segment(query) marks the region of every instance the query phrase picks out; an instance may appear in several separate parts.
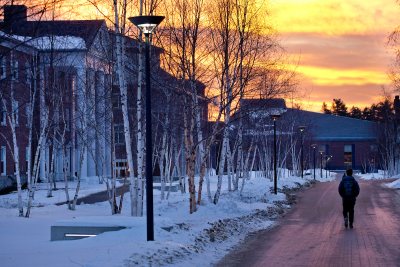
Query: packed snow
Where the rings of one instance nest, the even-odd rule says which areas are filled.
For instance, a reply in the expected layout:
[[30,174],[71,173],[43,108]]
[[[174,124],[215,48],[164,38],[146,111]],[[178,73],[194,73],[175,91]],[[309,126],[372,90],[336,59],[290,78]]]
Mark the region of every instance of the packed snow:
[[385,171],[379,170],[379,171],[375,173],[358,174],[356,175],[360,177],[360,179],[369,180],[378,180],[391,178],[392,179],[397,179],[392,182],[384,184],[387,187],[395,189],[399,189],[400,187],[400,174],[392,176],[391,176]]
[[[273,227],[278,216],[291,206],[286,196],[298,188],[310,185],[313,181],[312,175],[305,175],[304,179],[296,176],[290,176],[285,171],[286,175],[278,180],[278,195],[272,193],[273,182],[268,179],[252,174],[252,179],[246,180],[243,192],[228,192],[227,180],[224,179],[222,194],[217,205],[212,204],[207,198],[206,189],[203,189],[203,202],[195,213],[189,214],[188,193],[171,192],[168,200],[160,200],[160,190],[154,190],[155,241],[146,241],[146,217],[129,217],[130,205],[126,194],[122,215],[111,215],[110,205],[107,201],[99,203],[78,205],[75,211],[68,210],[66,205],[53,205],[65,201],[65,190],[53,191],[53,198],[47,198],[47,185],[43,183],[36,193],[34,205],[30,218],[18,218],[17,193],[0,196],[0,249],[1,266],[171,266],[210,266],[216,263],[236,245],[240,243],[250,233]],[[94,237],[69,241],[50,241],[50,226],[63,224],[74,225],[115,225],[127,227],[123,230],[104,233]],[[82,181],[80,197],[104,190],[106,185],[98,183],[98,179],[94,178]],[[330,181],[336,178],[336,173],[329,173],[328,178],[316,178],[320,181]],[[211,179],[211,191],[215,192],[217,179],[215,175]],[[75,183],[70,183],[72,194]],[[63,187],[61,182],[58,187]]]

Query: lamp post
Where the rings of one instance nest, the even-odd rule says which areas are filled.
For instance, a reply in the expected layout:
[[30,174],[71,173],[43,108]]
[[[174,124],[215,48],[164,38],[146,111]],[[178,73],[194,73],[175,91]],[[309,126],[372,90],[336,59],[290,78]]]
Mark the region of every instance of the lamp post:
[[277,194],[277,153],[276,136],[276,121],[279,119],[280,115],[278,114],[272,114],[271,117],[272,121],[273,119],[274,133],[274,144],[273,148],[274,154],[274,163],[273,161],[274,169],[274,194]]
[[323,155],[324,151],[320,150],[322,151],[319,151],[320,155],[320,176],[322,179],[323,173],[322,174],[323,163]]
[[325,167],[326,169],[326,179],[328,175],[328,164],[331,159],[333,156],[331,155],[328,156],[327,154],[326,159]]
[[139,28],[141,32],[145,35],[145,40],[146,44],[145,49],[145,62],[146,84],[146,155],[146,193],[147,225],[147,241],[154,241],[154,224],[153,201],[153,190],[152,159],[152,132],[151,109],[150,63],[150,38],[152,33],[157,26],[161,23],[165,16],[136,16],[134,17],[130,17],[129,19],[133,24]]
[[303,151],[303,136],[306,126],[299,126],[298,128],[300,132],[301,138],[301,149],[300,153],[301,152],[300,156],[301,164],[300,163],[301,167],[301,178],[303,178],[304,166],[304,161],[303,156],[304,158]]
[[316,178],[316,150],[317,146],[316,144],[312,144],[311,146],[313,149],[313,177],[315,181]]

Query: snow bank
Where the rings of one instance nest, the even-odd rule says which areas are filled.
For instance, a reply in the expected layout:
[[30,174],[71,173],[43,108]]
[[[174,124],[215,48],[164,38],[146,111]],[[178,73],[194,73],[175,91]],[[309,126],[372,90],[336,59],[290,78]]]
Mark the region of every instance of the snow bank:
[[400,179],[399,179],[397,180],[396,180],[390,183],[385,184],[385,186],[390,187],[388,188],[400,189]]
[[[278,195],[272,193],[273,181],[253,174],[251,179],[246,180],[243,191],[228,192],[227,180],[224,176],[222,192],[217,206],[209,201],[204,188],[203,201],[195,213],[189,215],[189,201],[187,193],[171,192],[168,200],[160,200],[160,190],[154,190],[154,203],[155,241],[146,242],[146,217],[131,217],[128,194],[124,199],[122,215],[111,215],[109,202],[104,202],[88,205],[78,205],[76,211],[69,211],[65,205],[57,206],[53,203],[65,201],[64,190],[53,191],[54,198],[46,198],[47,186],[42,185],[35,195],[35,205],[29,219],[17,217],[18,212],[16,208],[17,197],[15,193],[0,197],[0,241],[2,266],[139,266],[209,266],[219,261],[232,247],[236,245],[252,232],[269,228],[275,226],[275,218],[290,206],[282,190],[300,187],[312,183],[312,177],[308,174],[304,179],[288,175],[278,179]],[[71,241],[50,241],[50,226],[64,223],[79,225],[92,225],[113,224],[128,227],[122,231],[108,232],[94,237]],[[98,184],[97,179],[88,179],[81,184],[81,196],[105,189],[105,185]],[[211,179],[211,192],[215,192],[218,177],[214,176]],[[332,173],[327,179],[323,178],[322,182],[332,180],[336,176]],[[21,258],[21,247],[30,248],[25,250]]]
[[369,180],[375,180],[384,179],[388,178],[383,171],[379,170],[378,173],[370,173],[360,174],[356,174],[360,179]]
[[387,172],[382,171],[384,170],[379,170],[378,173],[356,174],[362,179],[367,180],[379,180],[391,178],[398,179],[390,183],[387,183],[384,185],[390,188],[394,188],[395,189],[400,188],[400,174],[388,177]]

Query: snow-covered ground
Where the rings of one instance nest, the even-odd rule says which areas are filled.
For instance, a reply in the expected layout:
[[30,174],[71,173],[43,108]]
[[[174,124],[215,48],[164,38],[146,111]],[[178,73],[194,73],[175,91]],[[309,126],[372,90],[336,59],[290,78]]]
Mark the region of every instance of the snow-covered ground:
[[[168,200],[160,201],[160,191],[154,189],[155,241],[146,242],[146,217],[129,217],[129,209],[128,196],[125,200],[122,215],[111,215],[110,205],[106,202],[93,204],[78,205],[76,211],[69,211],[65,205],[58,206],[53,204],[66,200],[64,190],[53,191],[54,198],[46,198],[46,185],[35,194],[35,206],[31,213],[31,218],[18,218],[16,206],[17,197],[16,193],[0,196],[0,266],[161,266],[209,266],[214,264],[251,232],[275,226],[274,219],[289,206],[284,193],[280,192],[275,196],[271,191],[273,184],[269,179],[254,176],[247,181],[241,195],[239,192],[227,192],[227,180],[224,180],[222,194],[217,206],[208,201],[205,187],[203,191],[203,202],[195,213],[189,214],[188,194],[172,191]],[[125,226],[124,230],[104,233],[94,237],[70,241],[50,241],[50,226],[65,222],[76,225],[99,224],[107,224]],[[279,178],[278,188],[292,189],[309,184],[312,180],[312,176],[307,175],[304,179],[295,176]],[[82,183],[80,197],[105,189],[105,185],[98,184],[95,178]],[[211,177],[211,192],[215,192],[217,178]],[[327,178],[317,179],[328,182],[336,177],[334,172]]]
[[357,174],[361,179],[368,180],[377,180],[390,178],[392,179],[396,179],[395,181],[388,183],[385,184],[385,186],[390,187],[388,188],[399,189],[400,187],[400,174],[398,175],[388,177],[388,174],[385,172],[381,170],[380,170],[376,173],[371,173],[361,174]]

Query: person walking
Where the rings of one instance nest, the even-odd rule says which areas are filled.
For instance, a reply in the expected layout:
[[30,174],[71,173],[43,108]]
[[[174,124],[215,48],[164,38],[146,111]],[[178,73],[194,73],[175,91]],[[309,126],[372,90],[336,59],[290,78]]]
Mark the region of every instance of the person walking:
[[343,210],[344,224],[346,229],[349,225],[353,229],[354,215],[354,208],[356,201],[356,199],[360,192],[360,188],[358,183],[353,176],[353,169],[346,169],[346,175],[344,175],[339,185],[338,189],[339,193],[342,198]]

